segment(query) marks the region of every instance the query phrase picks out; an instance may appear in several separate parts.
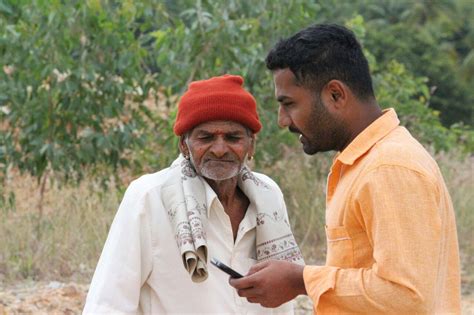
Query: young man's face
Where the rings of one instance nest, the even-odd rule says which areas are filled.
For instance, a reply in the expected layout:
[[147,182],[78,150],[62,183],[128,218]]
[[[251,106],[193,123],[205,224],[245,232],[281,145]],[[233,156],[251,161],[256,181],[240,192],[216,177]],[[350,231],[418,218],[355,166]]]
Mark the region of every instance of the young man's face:
[[278,121],[279,127],[287,127],[291,132],[299,134],[299,138],[305,153],[310,155],[331,150],[337,150],[337,144],[341,135],[346,129],[341,121],[329,113],[326,106],[319,95],[315,95],[316,93],[301,85],[296,85],[296,79],[293,73],[290,69],[286,68],[277,70],[273,72],[276,97],[279,103]]
[[189,155],[197,173],[202,176],[209,179],[218,181],[232,178],[238,175],[245,163],[246,157],[254,154],[254,135],[249,132],[244,126],[238,123],[230,121],[209,121],[196,126],[186,137],[182,137],[180,143],[181,150],[184,154]]

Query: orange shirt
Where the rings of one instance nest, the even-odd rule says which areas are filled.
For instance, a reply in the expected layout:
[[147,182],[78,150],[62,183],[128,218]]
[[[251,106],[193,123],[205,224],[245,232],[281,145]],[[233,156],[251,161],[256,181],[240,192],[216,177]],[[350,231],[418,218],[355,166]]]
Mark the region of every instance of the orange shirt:
[[314,304],[314,309],[318,314],[353,313],[378,314],[383,313],[414,314],[457,314],[461,313],[460,298],[460,267],[455,218],[451,200],[438,166],[426,150],[401,126],[394,110],[389,109],[361,133],[335,158],[328,178],[326,207],[327,260],[325,266],[306,266],[304,270],[305,287]]

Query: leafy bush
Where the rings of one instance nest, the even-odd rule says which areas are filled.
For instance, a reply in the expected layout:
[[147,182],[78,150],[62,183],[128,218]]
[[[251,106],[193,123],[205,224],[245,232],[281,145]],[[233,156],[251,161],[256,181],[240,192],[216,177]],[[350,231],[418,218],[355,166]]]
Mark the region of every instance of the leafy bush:
[[[428,78],[424,77],[417,77],[412,73],[402,64],[396,60],[391,60],[387,63],[381,64],[377,61],[375,56],[369,51],[365,49],[365,53],[368,59],[373,76],[374,86],[378,102],[383,108],[387,108],[391,107],[395,108],[403,126],[404,126],[419,140],[426,145],[432,147],[437,151],[448,151],[459,146],[466,152],[472,152],[473,146],[472,136],[474,131],[461,123],[453,125],[449,128],[445,127],[441,122],[440,117],[440,112],[431,108],[430,103],[432,96],[432,91],[428,84]],[[366,25],[362,16],[357,15],[347,22],[347,26],[354,31],[361,42],[365,44],[367,37]]]
[[[0,50],[3,70],[0,74],[0,168],[3,175],[8,167],[15,167],[42,180],[49,170],[66,178],[73,176],[79,179],[84,168],[92,168],[105,176],[117,167],[130,168],[135,173],[157,169],[167,165],[177,154],[176,138],[171,131],[178,98],[190,81],[227,73],[241,74],[245,79],[247,88],[256,96],[264,127],[259,136],[257,168],[272,165],[283,156],[284,149],[296,145],[295,137],[276,126],[277,104],[273,97],[271,75],[265,68],[263,60],[267,52],[279,37],[287,36],[308,25],[323,19],[324,6],[300,0],[284,2],[212,1],[91,1],[70,1],[2,2],[0,9]],[[406,67],[395,59],[382,64],[367,50],[374,77],[376,93],[382,106],[396,108],[402,121],[423,142],[442,151],[457,146],[472,148],[472,128],[457,125],[449,129],[440,124],[439,113],[430,108],[431,92],[426,78],[413,75]],[[369,34],[380,30],[367,30],[363,18],[357,15],[347,22],[365,45]]]
[[151,74],[143,68],[143,62],[148,52],[142,47],[141,38],[134,35],[144,24],[137,24],[135,17],[125,3],[112,9],[101,6],[99,1],[80,2],[74,3],[55,1],[39,1],[8,6],[3,2],[3,15],[8,19],[0,19],[0,53],[2,57],[3,70],[0,74],[0,130],[2,135],[0,139],[0,162],[4,168],[11,165],[31,174],[40,180],[48,169],[66,177],[81,176],[84,167],[92,167],[106,164],[114,168],[128,165],[131,150],[144,144],[146,125],[153,116],[145,102],[156,85]]

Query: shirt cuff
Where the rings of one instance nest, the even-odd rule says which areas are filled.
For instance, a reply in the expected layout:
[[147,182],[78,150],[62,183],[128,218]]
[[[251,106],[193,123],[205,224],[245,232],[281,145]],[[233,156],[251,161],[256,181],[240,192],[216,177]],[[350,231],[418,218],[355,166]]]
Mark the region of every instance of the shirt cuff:
[[324,293],[335,288],[336,281],[336,277],[338,268],[326,266],[305,266],[303,273],[303,277],[306,291],[308,295],[312,300],[315,309],[316,311],[321,295]]

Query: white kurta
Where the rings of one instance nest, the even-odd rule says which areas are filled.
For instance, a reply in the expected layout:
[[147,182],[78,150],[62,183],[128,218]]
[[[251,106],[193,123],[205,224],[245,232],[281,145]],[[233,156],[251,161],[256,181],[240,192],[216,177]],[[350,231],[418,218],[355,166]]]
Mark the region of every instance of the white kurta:
[[[236,292],[228,283],[229,276],[212,265],[208,265],[209,277],[205,282],[193,283],[190,276],[183,266],[182,258],[177,246],[172,227],[161,199],[163,184],[173,180],[169,178],[169,169],[165,169],[157,173],[143,176],[133,182],[127,190],[112,225],[92,281],[83,314],[133,314],[137,313],[154,314],[293,314],[293,307],[291,301],[275,309],[264,308],[257,304],[248,303],[246,299],[240,298]],[[249,268],[256,263],[256,205],[251,203],[239,227],[237,237],[234,243],[230,220],[213,190],[206,184],[206,196],[207,214],[202,221],[207,234],[209,257],[215,257],[242,274],[246,274]],[[284,205],[282,193],[276,184],[264,174],[252,173],[275,191],[275,198]]]

